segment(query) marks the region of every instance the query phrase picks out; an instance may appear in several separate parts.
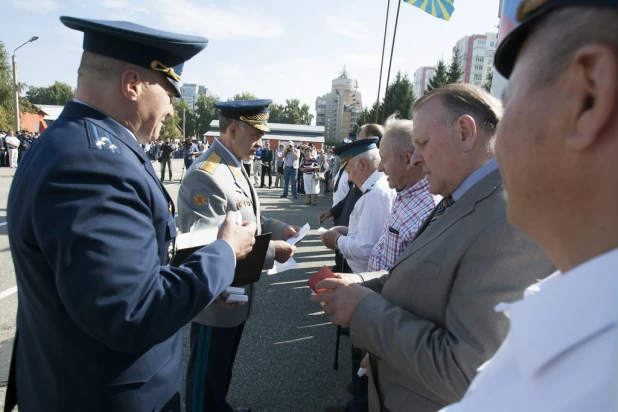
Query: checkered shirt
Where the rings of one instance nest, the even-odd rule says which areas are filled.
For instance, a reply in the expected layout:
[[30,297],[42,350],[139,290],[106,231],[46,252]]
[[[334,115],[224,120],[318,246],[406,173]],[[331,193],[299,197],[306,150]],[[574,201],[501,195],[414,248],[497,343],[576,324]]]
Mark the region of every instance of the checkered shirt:
[[385,270],[389,270],[411,242],[424,221],[431,213],[441,199],[430,194],[428,182],[424,179],[412,187],[398,193],[396,198],[388,221],[377,243],[373,249],[369,261],[368,270],[371,272]]

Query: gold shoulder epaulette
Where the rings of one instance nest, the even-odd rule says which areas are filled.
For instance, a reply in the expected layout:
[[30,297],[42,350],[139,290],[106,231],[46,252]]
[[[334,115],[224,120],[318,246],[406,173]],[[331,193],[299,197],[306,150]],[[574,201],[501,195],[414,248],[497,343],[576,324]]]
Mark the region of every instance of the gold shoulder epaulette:
[[240,168],[234,165],[229,165],[228,163],[228,166],[233,175],[236,180],[238,180],[242,178],[242,174]]
[[221,163],[222,159],[218,154],[213,151],[206,159],[203,163],[200,169],[207,172],[207,173],[212,174],[219,165]]

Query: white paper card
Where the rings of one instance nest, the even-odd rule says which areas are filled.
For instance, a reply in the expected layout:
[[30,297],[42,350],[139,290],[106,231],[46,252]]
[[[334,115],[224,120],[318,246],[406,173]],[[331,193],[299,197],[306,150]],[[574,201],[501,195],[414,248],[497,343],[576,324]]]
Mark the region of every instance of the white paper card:
[[[224,221],[226,216],[220,215],[216,217],[219,223],[217,228],[203,219],[197,220],[191,227],[188,233],[182,233],[176,237],[176,245],[177,249],[183,249],[210,244],[217,239],[218,229]],[[242,222],[242,215],[240,211],[234,211],[233,214],[234,221],[241,225]]]
[[272,275],[286,271],[298,268],[299,266],[295,260],[293,259],[295,258],[290,258],[287,262],[283,263],[280,263],[275,261],[274,267],[267,272],[268,275]]
[[310,230],[310,226],[307,222],[295,237],[288,239],[286,242],[291,245],[294,245],[305,237]]
[[[243,221],[241,212],[239,211],[234,211],[232,212],[234,221],[240,225]],[[226,215],[218,215],[218,220],[219,222],[218,226],[220,227],[223,223],[226,217]]]
[[322,227],[321,227],[316,231],[321,234],[326,232],[329,230]]

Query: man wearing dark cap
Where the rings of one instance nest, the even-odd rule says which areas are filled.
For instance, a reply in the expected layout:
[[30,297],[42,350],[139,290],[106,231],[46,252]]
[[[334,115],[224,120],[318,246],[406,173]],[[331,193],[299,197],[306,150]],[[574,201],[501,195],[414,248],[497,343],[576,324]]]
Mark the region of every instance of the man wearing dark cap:
[[497,70],[510,80],[504,95],[505,111],[496,142],[497,157],[508,193],[508,219],[538,243],[559,269],[555,274],[531,287],[520,301],[496,308],[510,317],[511,332],[494,357],[481,371],[460,403],[448,407],[447,411],[573,411],[618,411],[618,366],[616,354],[618,347],[618,225],[618,183],[615,166],[618,155],[618,33],[615,29],[618,18],[618,3],[614,0],[547,0],[521,2],[517,17],[522,23],[499,44],[495,62]]
[[[272,232],[272,238],[262,269],[271,269],[276,261],[282,263],[288,260],[294,253],[294,247],[284,241],[298,234],[300,227],[287,225],[279,221],[261,216],[258,196],[241,162],[252,159],[256,151],[262,147],[261,139],[269,129],[267,124],[269,116],[268,110],[271,99],[223,102],[216,103],[215,107],[220,110],[220,137],[214,141],[209,150],[199,157],[188,171],[182,183],[178,197],[179,213],[179,225],[182,232],[189,232],[193,224],[202,229],[218,226],[219,217],[229,212],[240,212],[244,220],[257,223],[257,234]],[[232,377],[232,369],[246,320],[249,315],[256,287],[252,284],[244,287],[249,303],[244,305],[228,304],[223,300],[207,308],[194,319],[191,325],[191,355],[187,371],[186,392],[186,411],[191,412],[203,411],[222,412],[233,411],[226,398]],[[237,411],[247,411],[247,408],[238,408]]]
[[172,99],[180,95],[178,85],[183,64],[206,46],[207,39],[164,32],[125,22],[98,21],[60,17],[65,26],[85,33],[75,101],[69,102],[58,119],[32,145],[15,175],[8,202],[8,231],[19,291],[17,330],[5,410],[11,410],[17,401],[20,411],[180,411],[181,403],[182,338],[178,331],[225,290],[233,281],[236,260],[246,256],[254,242],[255,223],[236,224],[230,217],[223,223],[216,242],[195,252],[178,267],[168,267],[176,234],[173,202],[159,180],[141,146],[157,139],[164,119],[173,114]]
[[[336,226],[348,226],[351,213],[362,194],[359,188],[352,183],[348,178],[347,172],[344,179],[340,179],[345,168],[343,164],[340,168],[341,172],[335,182],[334,191],[338,190],[340,185],[349,185],[350,189],[344,199],[339,202],[330,209],[321,213],[318,218],[320,225],[329,217],[333,219]],[[362,126],[358,134],[358,140],[370,138],[378,138],[377,147],[379,147],[379,139],[384,135],[384,130],[382,126],[378,124],[367,124]],[[339,251],[335,250],[335,265],[334,269],[337,271],[350,273],[351,269]],[[348,140],[348,142],[335,148],[335,154],[339,155],[352,140]],[[350,137],[356,137],[355,133],[351,132]]]

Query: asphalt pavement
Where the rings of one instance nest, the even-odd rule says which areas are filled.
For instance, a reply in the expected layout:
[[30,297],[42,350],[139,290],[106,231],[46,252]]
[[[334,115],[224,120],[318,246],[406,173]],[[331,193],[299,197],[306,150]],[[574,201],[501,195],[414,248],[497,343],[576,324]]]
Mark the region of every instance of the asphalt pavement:
[[[263,215],[301,226],[309,222],[312,231],[298,244],[295,256],[300,268],[270,276],[263,274],[259,282],[251,315],[246,325],[236,361],[228,401],[235,407],[251,407],[254,412],[308,412],[321,411],[328,405],[344,404],[348,397],[346,390],[351,375],[349,338],[342,337],[338,371],[333,370],[335,336],[336,330],[319,306],[310,302],[310,290],[305,281],[323,265],[333,266],[334,253],[323,247],[316,231],[319,227],[317,215],[331,206],[332,197],[318,197],[318,206],[305,206],[306,197],[281,199],[282,189],[258,189]],[[15,330],[15,318],[17,307],[17,294],[13,292],[16,283],[5,223],[7,198],[14,170],[0,167],[0,348],[13,337]],[[173,199],[177,198],[182,170],[182,160],[172,160],[174,181],[163,181]],[[185,326],[185,367],[187,358],[188,328]],[[0,406],[4,404],[4,388],[0,388]],[[4,364],[9,360],[0,358],[0,375]],[[329,220],[323,227],[332,226]]]

